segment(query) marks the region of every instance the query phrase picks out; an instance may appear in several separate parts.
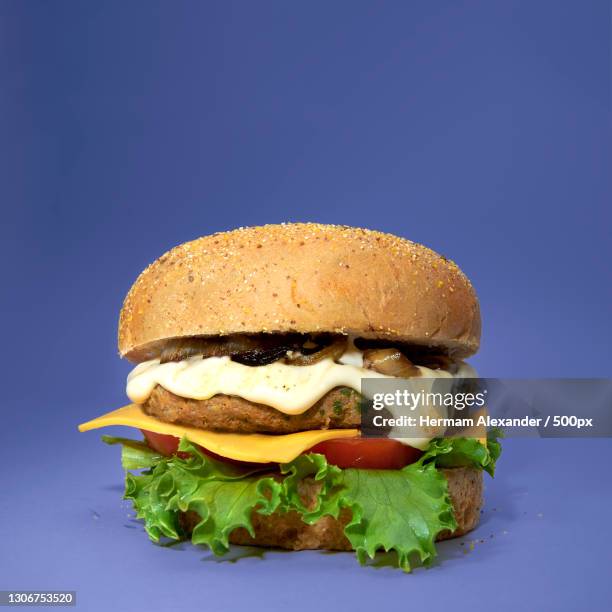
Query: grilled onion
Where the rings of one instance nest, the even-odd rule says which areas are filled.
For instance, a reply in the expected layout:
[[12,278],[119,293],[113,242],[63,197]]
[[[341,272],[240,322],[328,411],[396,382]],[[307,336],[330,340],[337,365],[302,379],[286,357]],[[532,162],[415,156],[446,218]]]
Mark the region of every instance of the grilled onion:
[[289,346],[281,346],[268,349],[259,348],[248,351],[238,353],[232,355],[232,360],[244,365],[253,366],[253,367],[267,365],[281,359],[292,348]]
[[406,357],[397,349],[389,348],[387,349],[371,349],[364,351],[364,367],[378,372],[385,375],[401,378],[407,378],[419,376],[420,372],[407,357]]

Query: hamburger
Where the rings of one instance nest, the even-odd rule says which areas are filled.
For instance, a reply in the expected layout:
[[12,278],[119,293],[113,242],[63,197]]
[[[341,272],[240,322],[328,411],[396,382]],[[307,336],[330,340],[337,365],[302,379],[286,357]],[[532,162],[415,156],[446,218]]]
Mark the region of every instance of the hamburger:
[[453,262],[423,246],[392,235],[353,227],[297,223],[245,228],[205,236],[173,248],[143,271],[127,294],[119,318],[119,355],[136,364],[126,380],[130,404],[80,425],[80,432],[119,424],[143,432],[134,439],[103,436],[105,443],[122,445],[122,463],[126,473],[125,492],[152,541],[190,539],[195,544],[205,544],[216,554],[225,554],[231,543],[290,549],[354,550],[362,564],[379,550],[394,551],[398,566],[409,572],[415,563],[428,565],[436,556],[435,541],[465,534],[477,526],[482,504],[483,470],[493,475],[500,448],[496,437],[420,437],[411,441],[361,436],[361,381],[370,378],[452,378],[476,376],[465,360],[479,348],[481,324],[478,300],[469,280]]

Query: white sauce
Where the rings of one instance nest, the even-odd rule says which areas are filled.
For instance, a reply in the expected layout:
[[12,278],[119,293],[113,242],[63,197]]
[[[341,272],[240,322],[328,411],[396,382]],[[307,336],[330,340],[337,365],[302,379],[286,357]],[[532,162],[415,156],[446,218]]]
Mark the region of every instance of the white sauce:
[[238,396],[244,399],[272,407],[288,415],[297,415],[304,412],[335,387],[351,387],[359,392],[362,378],[390,378],[376,372],[353,366],[335,363],[331,358],[324,359],[312,365],[302,366],[287,365],[281,362],[255,367],[243,365],[233,361],[228,357],[211,357],[206,359],[196,356],[182,361],[160,364],[158,360],[147,361],[137,366],[128,376],[127,394],[134,403],[144,403],[157,385],[181,397],[203,400],[218,394]]
[[[306,411],[331,390],[337,387],[348,387],[360,392],[362,378],[393,378],[363,367],[363,354],[350,343],[347,350],[337,363],[330,358],[324,359],[312,365],[304,366],[287,365],[279,361],[268,365],[255,367],[243,365],[233,361],[228,357],[212,357],[204,359],[199,355],[182,361],[160,364],[159,360],[152,360],[140,364],[128,375],[126,394],[135,404],[145,403],[157,384],[180,397],[204,400],[219,394],[231,395],[269,406],[287,415],[298,415]],[[429,391],[435,379],[449,379],[449,391],[453,378],[477,377],[475,370],[467,364],[461,362],[455,375],[442,370],[434,370],[419,366],[420,376],[413,378],[415,391]],[[443,433],[442,429],[414,427],[416,437],[408,438],[390,435],[404,444],[424,450],[431,439]],[[420,405],[415,414],[431,412]],[[433,416],[448,416],[437,413]]]
[[[351,347],[336,364],[331,358],[324,359],[312,365],[302,366],[288,365],[279,361],[268,365],[255,367],[243,365],[233,361],[228,357],[212,357],[204,359],[199,355],[181,361],[161,364],[157,359],[139,364],[128,376],[126,392],[131,401],[138,404],[144,403],[157,385],[181,397],[204,400],[219,394],[238,396],[249,401],[269,406],[289,415],[302,414],[335,387],[348,387],[360,392],[362,378],[393,378],[362,367],[363,357],[359,351]],[[454,378],[451,374],[445,371],[418,367],[422,378]],[[457,377],[475,376],[473,369],[466,364],[461,364]]]

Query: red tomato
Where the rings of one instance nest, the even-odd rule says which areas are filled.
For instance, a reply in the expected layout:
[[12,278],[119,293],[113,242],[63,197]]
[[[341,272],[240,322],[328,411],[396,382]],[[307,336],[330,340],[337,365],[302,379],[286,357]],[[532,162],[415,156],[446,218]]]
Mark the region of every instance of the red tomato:
[[[316,445],[308,451],[325,455],[329,463],[342,468],[383,469],[399,469],[418,460],[423,452],[392,439],[360,438],[341,438],[323,442]],[[146,430],[141,430],[149,446],[163,456],[169,456],[175,454],[182,458],[187,458],[189,453],[178,451],[179,438],[169,435],[156,433]],[[216,459],[230,463],[248,465],[242,462],[222,457],[206,449],[199,448],[206,454]]]
[[188,453],[180,452],[177,453],[179,442],[179,438],[171,435],[161,434],[146,430],[141,430],[146,440],[149,447],[163,456],[169,456],[175,454],[183,458],[189,457]]
[[329,463],[342,468],[383,469],[399,469],[418,460],[421,455],[422,451],[403,444],[396,440],[381,438],[341,438],[325,441],[316,445],[308,451],[325,455]]

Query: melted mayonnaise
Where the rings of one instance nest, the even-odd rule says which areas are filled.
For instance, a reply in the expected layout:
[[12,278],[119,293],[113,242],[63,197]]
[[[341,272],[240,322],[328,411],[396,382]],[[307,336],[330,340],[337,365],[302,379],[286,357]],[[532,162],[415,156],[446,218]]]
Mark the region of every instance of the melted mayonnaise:
[[[126,392],[131,401],[141,405],[148,399],[157,384],[178,396],[199,400],[208,399],[218,394],[237,396],[249,401],[266,405],[288,415],[299,415],[306,411],[331,390],[337,387],[348,387],[360,392],[362,378],[388,379],[393,378],[363,367],[363,358],[358,350],[348,350],[338,364],[328,357],[314,364],[303,366],[288,365],[279,361],[263,366],[253,367],[240,364],[227,357],[211,357],[204,359],[199,355],[180,361],[161,364],[157,359],[139,364],[128,376]],[[454,378],[449,372],[418,367],[422,378]],[[474,370],[462,363],[455,377],[475,376]]]
[[298,366],[276,362],[263,366],[252,367],[234,362],[228,357],[211,357],[204,359],[199,355],[182,361],[160,364],[158,360],[147,361],[137,366],[128,376],[127,394],[134,403],[145,403],[156,385],[182,397],[204,400],[218,394],[238,396],[249,401],[270,406],[288,415],[302,414],[335,387],[350,387],[359,391],[362,378],[390,378],[376,372],[353,366],[335,363],[331,358],[324,359],[312,365]]

